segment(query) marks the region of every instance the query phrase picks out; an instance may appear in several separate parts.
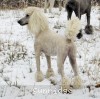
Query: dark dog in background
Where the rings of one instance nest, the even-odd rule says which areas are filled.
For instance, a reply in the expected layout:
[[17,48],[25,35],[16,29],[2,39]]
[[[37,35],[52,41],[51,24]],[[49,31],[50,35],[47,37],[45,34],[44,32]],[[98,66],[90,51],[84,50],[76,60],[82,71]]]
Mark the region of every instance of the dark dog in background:
[[[67,0],[66,7],[66,9],[68,13],[68,17],[67,18],[68,20],[71,19],[72,13],[74,11],[76,16],[80,19],[81,19],[81,15],[86,14],[87,18],[87,25],[85,27],[85,32],[88,34],[92,34],[93,33],[93,29],[91,24],[90,26],[90,20],[91,6],[91,1],[93,0]],[[80,30],[80,33],[76,36],[80,39],[82,36],[82,30]]]

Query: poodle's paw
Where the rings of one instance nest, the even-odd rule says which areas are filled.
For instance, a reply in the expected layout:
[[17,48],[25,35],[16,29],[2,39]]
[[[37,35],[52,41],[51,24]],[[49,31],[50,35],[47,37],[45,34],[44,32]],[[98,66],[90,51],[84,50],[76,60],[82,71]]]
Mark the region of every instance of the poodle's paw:
[[46,74],[46,78],[51,78],[49,77],[54,76],[54,72],[52,68],[51,68],[47,70]]
[[56,85],[57,84],[57,80],[56,77],[50,77],[49,79],[51,83],[51,84]]
[[82,87],[82,81],[80,77],[79,76],[75,76],[75,78],[73,80],[73,87],[74,89],[78,89]]
[[35,77],[36,77],[36,81],[39,82],[43,81],[44,77],[42,71],[37,71]]
[[61,84],[61,88],[63,93],[68,93],[68,91],[70,88],[70,83],[69,79],[68,79],[64,77],[63,76]]
[[64,70],[63,72],[61,68],[58,68],[58,74],[63,75],[64,75]]

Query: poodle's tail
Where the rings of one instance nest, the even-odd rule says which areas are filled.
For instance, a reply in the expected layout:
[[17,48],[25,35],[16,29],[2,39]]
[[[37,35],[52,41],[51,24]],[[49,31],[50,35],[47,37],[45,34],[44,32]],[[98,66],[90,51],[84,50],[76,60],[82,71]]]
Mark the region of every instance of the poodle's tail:
[[67,40],[71,40],[71,41],[75,39],[77,34],[78,34],[81,27],[81,22],[78,17],[72,17],[71,20],[69,20],[67,24],[67,28],[65,34]]

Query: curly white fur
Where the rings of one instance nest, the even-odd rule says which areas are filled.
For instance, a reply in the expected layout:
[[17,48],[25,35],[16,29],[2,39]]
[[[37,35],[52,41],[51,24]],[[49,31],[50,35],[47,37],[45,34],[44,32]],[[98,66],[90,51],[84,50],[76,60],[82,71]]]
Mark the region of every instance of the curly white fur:
[[[43,14],[39,8],[35,7],[27,7],[29,8],[25,9],[25,13],[29,14],[30,16],[28,27],[29,29],[32,33],[35,33],[35,35],[39,35],[37,34],[45,31],[48,30],[49,30],[48,21],[44,14]],[[65,33],[66,38],[73,40],[74,40],[81,27],[81,23],[78,17],[72,17],[71,20],[68,21],[67,25],[67,29]]]
[[[69,87],[69,83],[68,79],[65,78],[64,73],[63,66],[65,59],[67,56],[68,55],[71,63],[74,68],[73,67],[74,72],[77,76],[78,73],[77,68],[76,58],[75,60],[76,57],[75,46],[73,41],[75,38],[80,29],[80,20],[77,18],[76,17],[71,19],[70,21],[69,19],[68,25],[68,29],[65,34],[65,37],[62,36],[56,33],[49,29],[47,18],[45,16],[41,11],[39,8],[33,7],[28,7],[25,11],[26,13],[30,15],[29,21],[28,23],[28,27],[31,32],[35,35],[35,45],[34,43],[35,53],[36,57],[37,69],[36,77],[37,81],[42,81],[43,79],[43,75],[41,71],[40,70],[40,53],[43,52],[46,56],[50,57],[47,60],[48,60],[49,67],[47,68],[49,68],[47,72],[47,77],[51,76],[51,74],[53,74],[52,70],[50,70],[51,67],[50,58],[51,55],[57,55],[57,64],[61,71],[59,72],[61,72],[62,80],[62,88],[64,89],[68,89]],[[71,39],[72,42],[69,43],[67,39]]]
[[37,71],[35,75],[36,79],[37,82],[41,82],[44,78],[42,71]]
[[72,17],[71,20],[68,21],[67,25],[66,34],[65,34],[68,39],[75,40],[75,38],[79,31],[81,27],[81,23],[78,17]]
[[75,76],[73,80],[73,87],[74,89],[78,89],[82,87],[82,81],[80,77],[79,76]]
[[29,8],[25,9],[25,12],[29,15],[30,15],[29,23],[28,26],[29,30],[37,36],[39,32],[40,33],[43,32],[49,28],[47,19],[44,14],[43,14],[39,8],[33,7],[27,7]]
[[52,76],[54,76],[54,72],[52,68],[49,69],[49,67],[46,73],[46,78],[48,78]]
[[70,88],[70,82],[68,78],[64,77],[62,79],[61,87],[62,91],[63,91]]

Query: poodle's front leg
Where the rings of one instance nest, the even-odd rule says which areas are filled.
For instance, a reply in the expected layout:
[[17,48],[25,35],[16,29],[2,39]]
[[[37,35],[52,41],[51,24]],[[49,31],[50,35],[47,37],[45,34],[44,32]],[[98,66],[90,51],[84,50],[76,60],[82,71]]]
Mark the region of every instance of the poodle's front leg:
[[46,55],[45,54],[47,61],[48,69],[46,75],[47,79],[48,78],[52,76],[54,76],[54,72],[52,68],[51,67],[51,57]]
[[35,53],[36,63],[37,69],[36,76],[36,80],[37,82],[41,82],[43,79],[44,78],[43,75],[42,71],[40,69],[40,48],[39,47],[35,45],[34,47],[35,49]]

